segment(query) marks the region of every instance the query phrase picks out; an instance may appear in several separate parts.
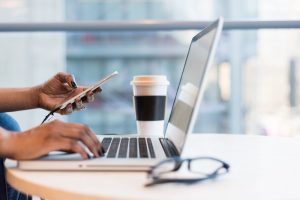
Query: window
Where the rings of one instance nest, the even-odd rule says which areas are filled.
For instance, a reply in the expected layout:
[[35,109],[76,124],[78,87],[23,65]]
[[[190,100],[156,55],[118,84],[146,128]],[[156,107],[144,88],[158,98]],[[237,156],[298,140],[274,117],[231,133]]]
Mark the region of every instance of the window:
[[[132,91],[129,83],[133,76],[139,74],[166,74],[171,83],[168,93],[168,112],[173,100],[190,40],[197,30],[166,31],[157,29],[149,31],[132,30],[128,31],[113,31],[47,32],[0,32],[0,71],[1,87],[28,86],[41,83],[56,72],[65,70],[75,75],[79,84],[90,84],[114,70],[122,72],[118,78],[104,86],[103,93],[97,97],[87,110],[67,116],[65,120],[88,124],[98,133],[136,133],[135,127],[134,112],[132,108]],[[255,29],[253,30],[227,30],[223,32],[213,68],[211,72],[194,132],[217,132],[275,135],[297,135],[299,131],[299,102],[298,71],[300,60],[299,41],[300,29]],[[81,22],[94,21],[124,21],[124,23],[136,20],[163,20],[177,21],[181,22],[211,20],[222,14],[227,20],[276,20],[281,19],[290,20],[299,18],[300,3],[295,0],[286,1],[277,0],[275,4],[272,0],[252,1],[221,1],[187,0],[184,4],[179,0],[71,0],[60,1],[56,0],[37,1],[5,0],[0,2],[0,22],[52,22],[77,21]],[[24,129],[37,125],[43,117],[44,111],[36,110],[14,113]]]

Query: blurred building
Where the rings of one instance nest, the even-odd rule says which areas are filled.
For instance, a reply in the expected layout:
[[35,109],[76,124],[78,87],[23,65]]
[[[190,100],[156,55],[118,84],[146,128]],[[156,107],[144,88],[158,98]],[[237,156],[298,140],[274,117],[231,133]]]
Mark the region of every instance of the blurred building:
[[[98,132],[105,133],[136,133],[135,127],[134,114],[132,107],[132,92],[129,83],[133,76],[139,74],[166,74],[171,82],[168,105],[170,109],[182,69],[190,40],[197,31],[167,32],[93,32],[67,34],[67,70],[77,75],[79,82],[88,84],[117,69],[121,72],[120,76],[115,80],[113,85],[107,84],[107,87],[93,105],[93,109],[89,109],[85,112],[74,114],[69,117],[70,121],[85,122]],[[223,8],[223,15],[227,18],[234,16],[232,6],[218,1],[201,1],[191,0],[184,3],[180,1],[150,0],[117,0],[113,1],[71,1],[66,1],[67,20],[101,20],[110,21],[119,20],[123,21],[136,20],[200,20],[215,18],[217,8]],[[234,116],[230,117],[229,99],[224,99],[221,94],[220,82],[222,78],[219,69],[222,63],[234,60],[240,62],[250,56],[255,54],[256,33],[244,34],[239,38],[238,46],[234,46],[235,49],[242,49],[241,45],[247,40],[247,45],[243,45],[243,50],[238,56],[225,49],[232,49],[235,38],[225,32],[223,36],[214,71],[211,73],[211,77],[202,107],[195,131],[199,132],[229,132],[234,128],[241,133],[243,126],[231,127],[227,124],[242,114],[242,106]],[[244,5],[238,12],[249,9],[250,5]],[[257,5],[253,0],[252,9]],[[198,8],[206,12],[197,12]],[[245,16],[254,14],[245,12]],[[236,0],[229,3],[234,4]]]
[[[247,123],[244,130],[249,133],[256,133],[270,135],[294,135],[300,131],[299,100],[300,91],[299,87],[300,53],[299,47],[300,41],[300,31],[296,29],[294,30],[265,30],[257,31],[257,56],[250,59],[245,63],[244,82],[244,100],[246,111],[245,120]],[[300,2],[296,0],[287,1],[281,0],[276,1],[276,5],[272,0],[263,0],[258,2],[257,10],[259,19],[268,19],[273,18],[283,20],[299,19],[300,7]],[[280,18],[275,16],[290,16]]]

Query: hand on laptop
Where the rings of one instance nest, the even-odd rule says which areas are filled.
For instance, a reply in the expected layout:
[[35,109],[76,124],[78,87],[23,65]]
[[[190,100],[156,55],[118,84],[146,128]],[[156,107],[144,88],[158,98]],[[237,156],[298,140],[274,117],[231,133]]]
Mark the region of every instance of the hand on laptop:
[[[45,109],[50,111],[53,110],[60,104],[66,100],[78,94],[87,88],[79,87],[78,88],[73,75],[65,73],[60,72],[50,79],[41,85],[36,87],[36,90],[38,94],[38,107]],[[86,107],[86,104],[92,102],[94,99],[94,93],[102,92],[101,91],[100,87],[93,92],[88,92],[86,97],[82,100],[78,98],[73,105],[69,104],[66,108],[57,111],[58,113],[63,114],[69,114],[76,110],[80,110]]]
[[4,129],[0,130],[1,134],[0,145],[0,151],[2,156],[13,159],[20,160],[25,160],[34,159],[46,155],[52,151],[60,150],[68,152],[74,152],[78,153],[85,159],[89,158],[87,153],[84,148],[80,143],[84,144],[95,157],[99,157],[104,153],[101,144],[97,138],[94,132],[85,125],[71,123],[67,123],[56,120],[53,121],[29,130],[19,133],[10,132],[5,130]]

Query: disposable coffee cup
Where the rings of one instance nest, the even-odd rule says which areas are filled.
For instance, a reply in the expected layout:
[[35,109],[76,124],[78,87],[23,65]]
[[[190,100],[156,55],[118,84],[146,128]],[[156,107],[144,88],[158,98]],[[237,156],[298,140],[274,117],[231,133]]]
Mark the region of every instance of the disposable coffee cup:
[[164,121],[166,105],[167,88],[169,84],[169,82],[165,76],[161,75],[145,75],[141,76],[135,76],[131,82],[133,89],[133,100],[136,117],[137,131],[138,135],[147,137],[152,136],[156,136],[163,137],[164,129]]

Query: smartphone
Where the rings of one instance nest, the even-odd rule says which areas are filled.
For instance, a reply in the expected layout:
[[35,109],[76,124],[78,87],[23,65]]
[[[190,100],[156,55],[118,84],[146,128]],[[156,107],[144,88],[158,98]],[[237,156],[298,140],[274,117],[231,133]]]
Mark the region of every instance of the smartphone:
[[69,104],[70,104],[74,103],[77,98],[81,98],[80,99],[84,98],[89,91],[93,91],[95,90],[109,80],[113,77],[117,75],[118,73],[118,71],[114,71],[113,73],[105,77],[94,84],[82,92],[73,97],[68,100],[64,102],[60,105],[57,107],[60,109],[64,109]]

